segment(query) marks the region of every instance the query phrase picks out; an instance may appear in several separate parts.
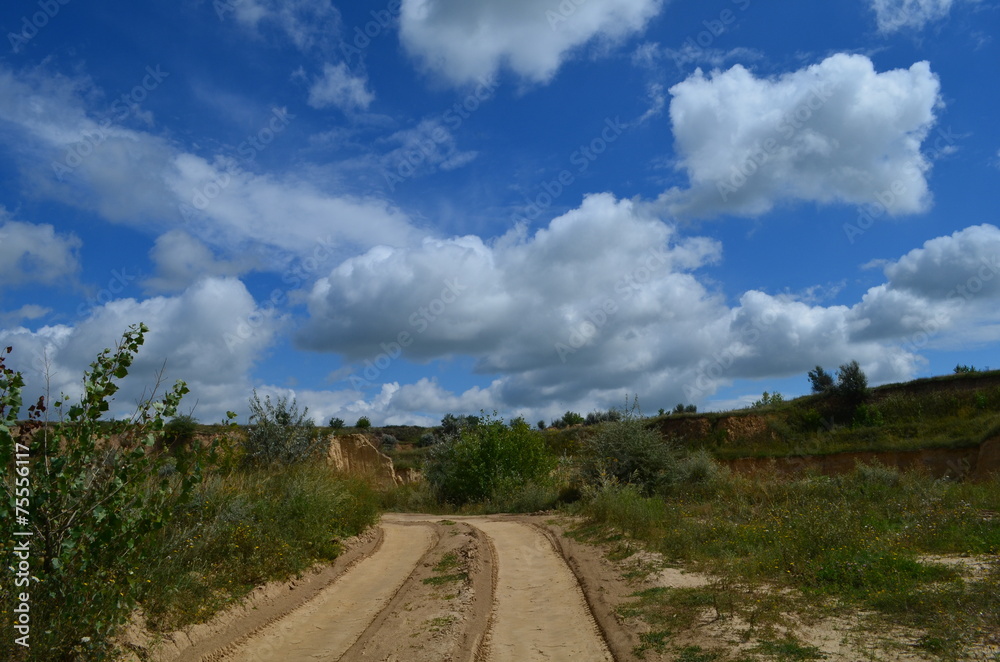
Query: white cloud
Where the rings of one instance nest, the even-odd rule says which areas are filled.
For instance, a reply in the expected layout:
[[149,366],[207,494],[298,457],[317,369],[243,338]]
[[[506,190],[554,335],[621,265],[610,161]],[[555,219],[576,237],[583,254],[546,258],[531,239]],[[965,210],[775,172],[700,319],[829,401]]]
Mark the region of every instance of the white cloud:
[[[995,298],[1000,278],[985,278],[983,257],[1000,254],[1000,229],[980,225],[932,242],[885,265],[886,282],[873,288],[855,305],[819,305],[808,288],[802,296],[747,291],[732,306],[696,272],[721,259],[721,247],[712,239],[680,236],[676,229],[651,216],[645,207],[604,194],[587,196],[582,205],[529,236],[518,228],[488,244],[476,236],[427,241],[419,248],[378,248],[346,261],[317,283],[308,296],[309,318],[296,340],[303,349],[339,353],[355,366],[337,375],[358,389],[352,402],[367,402],[372,388],[385,405],[371,410],[401,419],[439,415],[447,411],[475,412],[485,404],[534,419],[559,415],[558,407],[586,411],[620,404],[626,392],[642,394],[648,409],[683,402],[704,403],[721,387],[739,379],[771,379],[803,374],[817,364],[832,367],[857,359],[874,383],[912,378],[922,363],[921,349],[929,336],[946,343],[972,323],[980,340],[995,332]],[[399,359],[420,363],[469,357],[488,382],[455,394],[431,379],[395,386],[390,397],[378,389],[380,369],[364,370]],[[948,293],[962,285],[978,294],[957,303]]]
[[[42,393],[44,385],[44,358],[49,359],[52,396],[64,392],[75,398],[79,396],[81,376],[100,351],[113,346],[129,325],[144,323],[151,329],[139,354],[112,407],[110,415],[121,416],[130,413],[138,399],[155,384],[157,373],[163,368],[164,385],[170,387],[176,379],[184,379],[192,390],[182,406],[185,411],[197,403],[196,417],[209,422],[221,420],[228,408],[245,402],[251,391],[248,373],[265,348],[270,345],[281,322],[272,311],[259,308],[241,282],[231,278],[210,278],[201,280],[177,296],[117,300],[95,309],[89,317],[74,326],[65,325],[47,326],[34,331],[22,327],[0,330],[0,342],[15,346],[10,365],[25,374],[29,393],[36,397]],[[241,325],[253,319],[252,332],[241,333]]]
[[155,292],[170,292],[184,290],[198,280],[206,276],[237,276],[252,268],[252,263],[246,259],[238,261],[217,261],[210,248],[200,241],[182,230],[173,230],[159,236],[149,254],[156,269],[156,275],[142,283],[146,289]]
[[884,200],[891,215],[925,211],[931,202],[926,177],[932,165],[921,151],[921,144],[936,120],[935,111],[940,105],[940,83],[927,62],[918,62],[909,68],[878,73],[866,56],[837,54],[815,65],[773,78],[759,78],[741,65],[706,75],[700,71],[673,87],[670,111],[679,163],[690,179],[690,189],[668,191],[661,199],[674,214],[702,216],[723,213],[754,215],[765,213],[782,201],[863,204]]
[[240,0],[234,3],[217,3],[223,7],[219,12],[220,18],[225,18],[230,11],[241,25],[259,34],[268,29],[276,29],[283,33],[300,51],[307,52],[316,49],[330,51],[333,47],[333,36],[338,34],[340,27],[340,12],[327,0]]
[[[309,255],[321,241],[339,255],[381,244],[404,245],[418,236],[406,215],[383,199],[348,194],[331,185],[326,178],[296,171],[276,174],[258,174],[252,171],[256,157],[267,145],[245,143],[235,147],[241,159],[219,157],[211,160],[179,149],[175,143],[148,132],[124,128],[111,122],[99,122],[88,114],[85,99],[97,92],[87,79],[69,79],[36,70],[19,76],[0,66],[0,119],[11,125],[4,139],[17,142],[24,182],[38,194],[49,196],[71,205],[94,211],[109,221],[168,230],[183,226],[189,234],[224,253],[236,255],[253,247],[267,253]],[[296,117],[277,108],[261,125],[276,142]]]
[[30,283],[48,284],[74,276],[79,270],[78,252],[83,242],[73,235],[58,233],[52,225],[27,223],[11,220],[5,209],[0,205],[0,286],[19,285]]
[[691,64],[705,65],[715,68],[720,68],[729,61],[738,60],[745,62],[762,59],[763,55],[759,51],[744,47],[739,47],[725,51],[720,49],[702,48],[689,40],[676,49],[665,47],[658,43],[652,42],[643,43],[633,52],[632,61],[634,65],[658,70],[664,60],[672,60],[678,70],[687,70]]
[[8,327],[17,325],[24,321],[28,321],[41,318],[50,313],[52,309],[34,304],[26,304],[15,310],[7,312],[0,311],[0,326]]
[[[920,29],[929,23],[944,19],[949,14],[956,0],[871,0],[879,30],[885,33],[892,33],[906,28]],[[979,0],[969,0],[975,2]]]
[[323,75],[313,83],[309,91],[308,104],[314,108],[324,108],[334,106],[346,111],[350,111],[359,109],[366,110],[375,98],[375,95],[367,89],[368,82],[366,76],[353,76],[345,63],[340,63],[336,66],[326,63],[323,68]]
[[616,40],[641,31],[650,19],[659,13],[664,0],[590,0],[580,3],[539,3],[534,0],[403,0],[400,20],[400,36],[405,49],[426,68],[442,75],[454,83],[462,84],[493,76],[503,65],[530,82],[543,83],[551,79],[572,51],[595,39]]

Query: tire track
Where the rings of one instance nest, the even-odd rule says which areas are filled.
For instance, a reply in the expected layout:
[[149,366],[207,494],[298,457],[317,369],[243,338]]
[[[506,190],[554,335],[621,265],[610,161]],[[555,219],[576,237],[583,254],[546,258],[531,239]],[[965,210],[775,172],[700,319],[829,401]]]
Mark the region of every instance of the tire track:
[[495,551],[497,573],[493,614],[481,655],[482,662],[525,662],[548,661],[615,662],[593,617],[574,574],[546,537],[529,525],[512,521],[492,521],[483,519],[469,522],[488,536]]
[[384,523],[382,527],[384,534],[383,542],[376,553],[359,562],[333,584],[304,606],[260,631],[222,659],[233,662],[287,662],[291,660],[340,660],[391,600],[413,572],[419,561],[436,542],[436,535],[432,526],[412,526]]

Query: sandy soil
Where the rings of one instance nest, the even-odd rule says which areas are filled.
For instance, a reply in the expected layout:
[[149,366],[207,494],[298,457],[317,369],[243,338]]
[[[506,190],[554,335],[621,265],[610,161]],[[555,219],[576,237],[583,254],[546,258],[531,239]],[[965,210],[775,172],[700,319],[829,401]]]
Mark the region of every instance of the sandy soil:
[[[619,662],[674,660],[681,646],[726,653],[716,659],[775,659],[758,653],[756,631],[737,614],[721,619],[709,609],[698,615],[692,627],[673,634],[666,650],[653,650],[642,642],[655,629],[638,616],[623,617],[621,608],[634,602],[636,591],[657,587],[684,589],[711,587],[718,578],[669,566],[659,555],[638,551],[619,561],[609,561],[609,548],[581,543],[565,535],[570,519],[545,516],[442,517],[411,514],[387,514],[376,529],[353,541],[337,563],[294,581],[260,588],[242,607],[221,614],[208,623],[170,637],[156,649],[146,642],[141,659],[162,662],[376,661],[381,662]],[[912,647],[918,632],[869,632],[860,616],[803,618],[791,612],[767,639],[792,635],[833,662],[928,660]],[[978,560],[965,560],[974,570]]]
[[[586,588],[577,581],[582,568],[601,563],[599,551],[593,548],[585,564],[564,549],[552,525],[537,517],[458,517],[446,520],[437,516],[388,514],[382,519],[376,535],[351,547],[352,561],[342,563],[334,575],[287,586],[297,591],[296,599],[282,594],[280,586],[265,589],[235,614],[222,615],[196,632],[178,633],[170,646],[162,647],[151,659],[175,662],[294,662],[300,660],[376,660],[382,662],[530,662],[543,661],[608,662],[634,659],[630,652],[634,642],[622,632],[605,632],[617,628],[611,605],[593,594],[601,582],[589,582]],[[590,607],[596,599],[598,616]]]

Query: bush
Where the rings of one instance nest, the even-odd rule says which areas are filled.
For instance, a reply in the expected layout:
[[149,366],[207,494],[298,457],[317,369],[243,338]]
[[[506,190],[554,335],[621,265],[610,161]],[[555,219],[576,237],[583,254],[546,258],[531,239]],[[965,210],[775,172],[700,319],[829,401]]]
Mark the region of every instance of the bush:
[[435,444],[439,441],[438,437],[431,432],[424,432],[419,438],[417,442],[417,446],[423,448],[431,446]]
[[644,493],[650,494],[671,481],[676,473],[678,457],[674,447],[656,431],[647,427],[642,419],[634,410],[624,412],[619,421],[604,424],[593,436],[584,441],[585,458],[580,469],[585,482],[595,484],[610,476],[622,484],[634,484],[640,487]]
[[[115,350],[105,349],[84,375],[84,393],[79,403],[71,405],[55,426],[43,426],[44,399],[28,408],[28,421],[17,426],[24,378],[0,363],[0,471],[0,546],[9,560],[15,558],[10,547],[14,538],[15,505],[29,512],[16,530],[31,532],[29,569],[36,581],[16,588],[12,576],[0,582],[0,610],[11,615],[17,594],[27,591],[30,596],[30,649],[14,644],[14,631],[6,627],[0,645],[0,658],[8,660],[109,660],[117,655],[112,639],[136,608],[147,571],[160,560],[148,554],[147,543],[184,503],[202,477],[197,457],[180,451],[175,458],[153,451],[163,431],[164,419],[174,415],[187,387],[180,381],[158,402],[143,401],[130,421],[110,422],[100,421],[118,387],[116,381],[126,376],[148,329],[142,324],[128,328]],[[178,466],[174,479],[161,478],[168,463]],[[54,405],[62,411],[64,395]],[[41,430],[41,443],[31,441]]]
[[677,471],[674,477],[675,482],[683,484],[702,486],[712,486],[720,483],[729,475],[729,470],[724,466],[718,463],[706,449],[699,449],[682,459],[678,464]]
[[315,427],[312,421],[307,419],[308,407],[300,413],[295,400],[289,402],[287,397],[282,397],[273,403],[268,395],[262,403],[255,390],[249,404],[251,412],[249,429],[244,443],[245,461],[251,464],[292,464],[325,455],[329,449],[329,441]]
[[548,451],[542,436],[520,420],[509,426],[504,424],[503,420],[486,417],[478,426],[465,428],[457,435],[449,437],[434,447],[427,460],[426,477],[442,501],[457,505],[494,498],[502,498],[501,491],[514,491],[532,482],[546,478],[555,466],[555,458]]
[[369,418],[365,416],[361,416],[357,421],[354,427],[359,429],[366,430],[371,427],[371,423]]
[[399,443],[397,439],[393,435],[389,434],[384,434],[381,436],[380,443],[381,449],[384,451],[390,451],[394,450],[398,447]]
[[168,448],[175,449],[182,447],[189,447],[195,439],[195,434],[197,430],[197,421],[193,416],[187,415],[179,415],[164,425],[163,432],[163,437],[164,445]]
[[338,430],[344,428],[345,424],[344,420],[340,418],[334,417],[329,420],[328,426],[334,430]]

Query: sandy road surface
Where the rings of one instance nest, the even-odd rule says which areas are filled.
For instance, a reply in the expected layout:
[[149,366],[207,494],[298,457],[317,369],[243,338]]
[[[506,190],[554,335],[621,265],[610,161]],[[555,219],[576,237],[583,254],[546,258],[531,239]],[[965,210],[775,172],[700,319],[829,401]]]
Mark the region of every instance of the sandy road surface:
[[367,660],[406,662],[534,662],[538,661],[615,662],[574,573],[550,538],[532,524],[511,518],[457,517],[449,520],[434,516],[389,514],[381,521],[382,541],[374,552],[357,562],[309,600],[253,632],[197,659],[247,662]]

